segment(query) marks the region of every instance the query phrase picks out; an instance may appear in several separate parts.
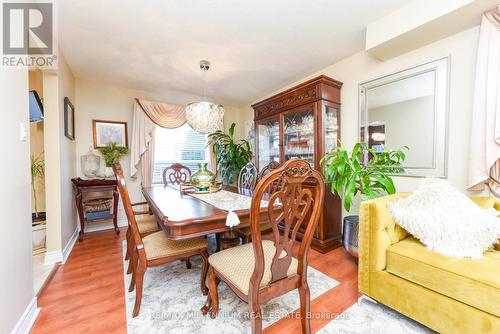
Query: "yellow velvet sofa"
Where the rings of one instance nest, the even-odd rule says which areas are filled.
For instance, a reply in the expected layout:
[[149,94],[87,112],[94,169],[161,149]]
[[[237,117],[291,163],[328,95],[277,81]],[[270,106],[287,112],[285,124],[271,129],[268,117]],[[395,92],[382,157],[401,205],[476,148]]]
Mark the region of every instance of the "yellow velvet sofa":
[[[409,194],[402,193],[362,202],[360,209],[359,244],[359,288],[360,292],[389,307],[441,333],[500,333],[500,245],[487,251],[481,260],[459,259],[438,254],[429,250],[417,240],[395,223],[387,208],[387,204]],[[490,197],[477,197],[470,197],[481,207],[494,207],[500,211],[500,200]]]

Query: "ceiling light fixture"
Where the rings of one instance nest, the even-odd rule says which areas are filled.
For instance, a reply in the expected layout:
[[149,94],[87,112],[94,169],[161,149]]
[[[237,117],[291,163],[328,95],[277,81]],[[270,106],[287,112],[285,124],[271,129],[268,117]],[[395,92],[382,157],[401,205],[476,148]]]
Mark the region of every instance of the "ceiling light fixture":
[[195,131],[206,134],[207,133],[211,133],[222,129],[223,123],[224,109],[222,105],[215,104],[207,101],[206,96],[206,73],[210,67],[210,62],[205,60],[200,60],[200,68],[203,73],[203,86],[204,102],[196,102],[188,104],[186,108],[186,116],[187,122]]

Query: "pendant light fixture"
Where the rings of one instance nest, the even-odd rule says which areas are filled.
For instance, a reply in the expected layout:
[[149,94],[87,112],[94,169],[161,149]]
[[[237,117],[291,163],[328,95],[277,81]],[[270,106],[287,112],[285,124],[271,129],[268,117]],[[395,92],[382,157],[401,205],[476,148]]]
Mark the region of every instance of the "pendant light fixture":
[[207,101],[206,96],[206,73],[210,67],[210,62],[205,60],[200,60],[200,68],[203,73],[203,89],[204,101],[191,103],[186,106],[186,119],[188,124],[196,131],[205,134],[214,132],[223,128],[223,123],[224,109],[222,105],[215,104]]

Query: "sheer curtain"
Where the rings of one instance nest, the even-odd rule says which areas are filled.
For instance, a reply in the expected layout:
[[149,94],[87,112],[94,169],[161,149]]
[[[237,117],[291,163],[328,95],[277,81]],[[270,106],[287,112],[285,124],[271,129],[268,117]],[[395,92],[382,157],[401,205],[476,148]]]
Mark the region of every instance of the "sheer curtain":
[[156,125],[166,128],[176,128],[182,126],[186,121],[184,106],[135,99],[134,108],[132,137],[131,150],[131,177],[135,178],[137,175],[139,164],[141,165],[141,183],[143,187],[147,187],[151,186],[154,161],[154,133]]
[[489,185],[492,192],[500,196],[499,182],[500,172],[500,6],[482,15],[478,49],[476,71],[470,146],[469,173],[468,189],[474,191],[483,190],[485,184]]
[[[137,177],[138,168],[140,163],[141,169],[141,181],[142,187],[150,187],[152,183],[154,163],[154,147],[155,129],[156,125],[169,129],[177,128],[186,123],[186,119],[185,106],[149,101],[136,98],[134,104],[133,127],[132,131],[131,152],[131,164],[130,169],[132,178]],[[212,146],[206,147],[206,154],[209,158],[209,168],[216,174],[216,161]]]

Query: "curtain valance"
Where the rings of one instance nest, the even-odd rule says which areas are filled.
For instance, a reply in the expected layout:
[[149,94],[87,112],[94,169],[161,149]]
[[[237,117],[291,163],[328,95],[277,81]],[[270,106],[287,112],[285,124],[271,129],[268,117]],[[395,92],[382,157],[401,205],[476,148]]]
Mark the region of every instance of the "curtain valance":
[[185,106],[169,104],[138,99],[136,101],[142,109],[147,116],[156,124],[162,127],[167,128],[176,128],[182,126],[186,121],[186,117]]
[[139,165],[141,164],[142,175],[141,182],[143,187],[147,187],[151,186],[154,160],[154,133],[156,125],[166,128],[176,128],[181,126],[186,122],[185,111],[185,106],[149,101],[136,98],[134,102],[132,138],[131,147],[131,164],[130,169],[131,173],[131,177],[136,177]]

